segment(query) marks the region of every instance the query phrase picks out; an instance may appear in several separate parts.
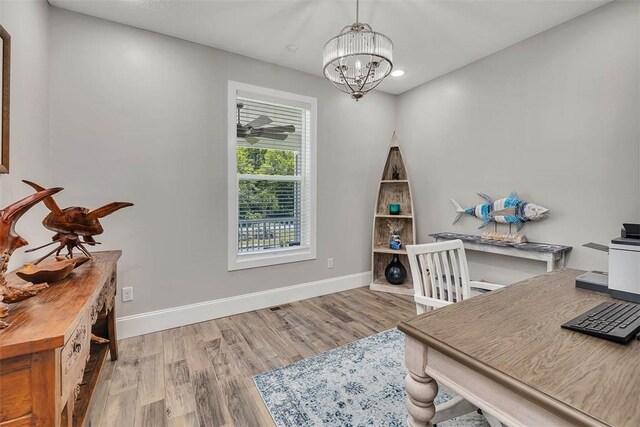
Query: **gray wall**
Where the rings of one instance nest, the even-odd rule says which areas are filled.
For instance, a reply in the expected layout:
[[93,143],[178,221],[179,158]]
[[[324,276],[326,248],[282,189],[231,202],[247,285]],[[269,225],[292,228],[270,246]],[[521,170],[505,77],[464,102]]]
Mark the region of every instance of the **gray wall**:
[[[395,96],[374,92],[357,104],[321,78],[146,31],[51,8],[51,72],[50,83],[51,163],[65,166],[54,169],[50,184],[66,187],[59,204],[95,207],[114,200],[133,201],[136,205],[104,219],[103,248],[123,248],[124,254],[120,267],[119,286],[134,286],[135,301],[121,305],[120,316],[254,292],[370,270],[371,221],[377,184],[395,122]],[[231,79],[318,98],[318,260],[227,273],[227,192],[226,157],[227,135],[227,81]],[[327,270],[327,257],[335,257],[335,268]]]
[[[623,221],[640,222],[640,155],[639,108],[640,4],[633,2],[614,2],[403,94],[399,99],[398,130],[412,178],[419,238],[423,242],[431,241],[427,234],[440,231],[478,233],[479,220],[468,217],[451,226],[455,213],[449,201],[450,196],[467,207],[482,202],[474,193],[482,191],[499,199],[515,189],[523,199],[551,208],[550,217],[544,221],[527,225],[523,230],[530,240],[573,245],[569,266],[587,269],[607,269],[607,255],[579,246],[590,241],[605,243],[618,234]],[[470,255],[471,276],[506,283],[545,271],[543,264],[487,255]]]
[[[35,0],[13,1],[1,0],[0,5],[0,23],[12,37],[11,77],[10,154],[10,175],[0,175],[0,208],[34,192],[29,187],[22,183],[20,179],[31,179],[45,182],[49,180],[48,143],[49,136],[48,95],[49,27],[48,23],[49,5],[45,0]],[[46,232],[39,223],[48,211],[41,203],[25,213],[16,228],[17,232],[32,244],[47,243],[50,239],[51,233]],[[23,262],[34,257],[24,255],[24,249],[18,249],[11,260],[10,268],[18,268]]]
[[[121,286],[134,285],[136,301],[120,306],[120,316],[370,270],[370,217],[386,145],[396,122],[413,182],[420,240],[428,242],[427,233],[444,230],[475,232],[478,222],[470,217],[451,227],[454,212],[447,199],[451,196],[467,206],[477,203],[476,190],[499,197],[514,189],[527,199],[552,208],[550,219],[524,227],[531,239],[575,245],[569,265],[585,268],[606,268],[606,256],[578,246],[587,241],[605,242],[617,233],[621,221],[640,221],[639,130],[639,5],[616,2],[397,97],[375,93],[356,104],[317,77],[167,37],[52,8],[43,1],[4,1],[0,1],[0,21],[13,36],[12,175],[0,177],[0,201],[4,205],[30,192],[19,180],[25,178],[67,188],[59,197],[61,206],[76,204],[94,207],[113,200],[133,200],[137,205],[105,219],[104,248],[122,248]],[[318,261],[226,273],[226,81],[231,79],[317,97],[319,101]],[[543,271],[542,265],[487,256],[470,256],[473,275],[505,283]],[[19,231],[34,244],[50,238],[38,223],[47,211],[39,205],[20,221]],[[335,269],[326,270],[326,257],[335,257]],[[15,266],[27,257],[19,253],[13,259]]]

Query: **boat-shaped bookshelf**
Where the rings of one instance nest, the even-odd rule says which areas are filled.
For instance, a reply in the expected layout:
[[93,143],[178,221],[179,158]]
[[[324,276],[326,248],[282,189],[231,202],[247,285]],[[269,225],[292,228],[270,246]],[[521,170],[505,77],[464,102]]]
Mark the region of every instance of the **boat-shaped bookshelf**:
[[[413,204],[409,179],[400,148],[398,139],[394,133],[392,137],[386,162],[378,190],[373,222],[372,253],[372,282],[370,286],[371,290],[408,295],[413,295],[413,282],[406,250],[406,246],[416,242],[416,235]],[[407,280],[401,285],[390,284],[385,277],[385,270],[395,255],[398,255],[400,261],[407,270]],[[391,249],[389,244],[391,236],[389,228],[389,221],[400,221],[403,229],[399,232],[402,242],[401,249]],[[400,213],[392,214],[389,206],[392,204],[400,205]]]

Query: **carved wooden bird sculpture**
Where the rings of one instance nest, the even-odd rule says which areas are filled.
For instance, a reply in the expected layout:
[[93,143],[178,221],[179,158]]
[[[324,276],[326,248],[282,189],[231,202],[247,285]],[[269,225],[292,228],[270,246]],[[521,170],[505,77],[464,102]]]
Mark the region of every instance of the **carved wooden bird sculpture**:
[[[35,262],[37,264],[55,252],[57,256],[66,247],[68,252],[66,258],[73,258],[73,249],[77,247],[85,255],[91,259],[91,255],[83,244],[93,246],[99,243],[94,240],[93,236],[102,234],[104,230],[99,219],[125,207],[133,206],[133,203],[125,202],[114,202],[91,211],[83,207],[70,207],[61,209],[52,197],[46,197],[43,202],[51,212],[44,218],[43,223],[44,227],[56,233],[52,242],[36,248],[30,249],[28,253],[58,243],[58,246]],[[39,191],[42,187],[32,182],[24,180],[24,182]]]
[[[5,276],[8,266],[9,259],[14,251],[19,248],[28,244],[26,240],[16,233],[15,228],[16,222],[32,207],[39,202],[62,190],[62,188],[54,188],[50,189],[41,189],[36,193],[31,195],[0,210],[0,250],[1,254],[0,263],[0,317],[5,317],[8,313],[8,307],[5,303],[10,303],[17,302],[35,295],[39,292],[47,287],[47,285],[37,285],[23,286],[19,288],[15,287],[9,286]],[[0,329],[9,325],[5,322],[0,321]]]

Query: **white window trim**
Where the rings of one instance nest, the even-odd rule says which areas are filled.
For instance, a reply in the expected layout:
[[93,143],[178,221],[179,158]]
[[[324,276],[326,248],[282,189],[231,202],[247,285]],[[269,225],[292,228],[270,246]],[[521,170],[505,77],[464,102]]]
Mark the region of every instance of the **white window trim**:
[[[228,162],[228,237],[228,271],[282,264],[316,259],[316,215],[317,169],[317,104],[316,98],[266,88],[229,80],[228,85]],[[310,134],[310,199],[309,219],[310,245],[269,250],[253,254],[238,254],[238,187],[236,139],[236,98],[238,90],[271,97],[282,98],[311,105],[311,121],[313,125]],[[286,178],[291,181],[291,176]]]

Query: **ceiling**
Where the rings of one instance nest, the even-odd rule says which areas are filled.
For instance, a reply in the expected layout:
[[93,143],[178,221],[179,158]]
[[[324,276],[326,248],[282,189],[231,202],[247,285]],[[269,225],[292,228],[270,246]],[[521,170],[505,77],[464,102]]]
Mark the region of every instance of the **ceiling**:
[[[346,25],[355,21],[355,0],[48,0],[55,6],[120,23],[168,35],[317,75],[322,75],[321,53],[324,43],[339,32]],[[363,0],[360,5],[360,21],[368,23],[377,31],[388,35],[394,42],[394,68],[406,70],[404,77],[388,77],[379,88],[390,93],[399,94],[605,4],[612,0]],[[291,43],[298,48],[293,53],[286,48]]]

